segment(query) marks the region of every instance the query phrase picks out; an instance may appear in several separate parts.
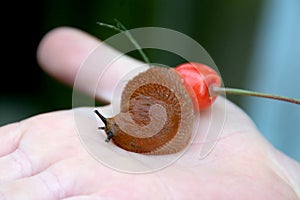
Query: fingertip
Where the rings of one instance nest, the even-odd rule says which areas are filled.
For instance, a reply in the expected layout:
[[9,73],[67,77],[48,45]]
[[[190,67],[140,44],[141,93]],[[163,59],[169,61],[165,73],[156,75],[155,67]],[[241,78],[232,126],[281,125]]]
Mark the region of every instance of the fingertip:
[[42,39],[38,47],[37,52],[37,59],[39,64],[43,70],[65,83],[72,85],[76,75],[77,70],[82,62],[87,56],[91,50],[95,48],[100,42],[94,37],[78,29],[70,27],[59,27],[52,30],[45,35]]
[[19,145],[20,140],[23,134],[21,130],[20,123],[12,123],[14,124],[9,124],[4,126],[0,128],[0,157],[4,156],[11,153],[17,149]]
[[78,29],[69,27],[59,27],[52,30],[43,37],[37,50],[37,59],[40,65],[47,73],[77,90],[90,96],[94,96],[99,100],[106,102],[110,102],[112,98],[115,88],[124,77],[132,77],[137,74],[146,67],[145,64],[137,60],[127,56],[110,46],[100,42],[98,39]]

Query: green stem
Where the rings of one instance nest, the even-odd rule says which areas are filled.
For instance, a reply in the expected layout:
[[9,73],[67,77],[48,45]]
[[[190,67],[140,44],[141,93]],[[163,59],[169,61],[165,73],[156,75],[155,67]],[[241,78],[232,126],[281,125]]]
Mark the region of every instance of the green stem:
[[283,96],[281,96],[270,94],[263,93],[246,90],[233,88],[227,88],[217,87],[213,87],[212,90],[213,93],[222,94],[228,94],[241,95],[254,96],[259,97],[272,99],[284,101],[297,104],[300,104],[300,99],[291,98]]
[[103,26],[114,30],[119,32],[123,32],[138,51],[142,57],[145,62],[150,65],[150,61],[144,52],[141,47],[131,34],[127,29],[121,22],[116,19],[115,18],[116,24],[117,26],[112,25],[100,22],[96,22],[101,26]]

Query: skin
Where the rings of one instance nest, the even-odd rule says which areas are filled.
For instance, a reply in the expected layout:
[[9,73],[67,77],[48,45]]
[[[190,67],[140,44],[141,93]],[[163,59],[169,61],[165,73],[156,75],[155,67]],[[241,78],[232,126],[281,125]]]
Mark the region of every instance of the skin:
[[[136,175],[118,172],[103,165],[92,158],[82,146],[75,130],[72,110],[67,110],[47,113],[35,116],[25,120],[4,126],[0,128],[0,199],[119,199],[182,199],[300,199],[300,165],[274,148],[261,134],[247,115],[237,106],[223,98],[219,97],[215,103],[215,108],[211,112],[217,115],[220,111],[218,107],[226,103],[227,112],[221,136],[217,141],[215,147],[206,157],[199,159],[199,143],[204,139],[198,136],[195,142],[185,154],[172,165],[156,172]],[[86,33],[72,28],[62,27],[49,32],[42,40],[37,53],[38,60],[42,68],[51,75],[72,86],[79,65],[97,45],[99,41]],[[114,73],[103,87],[109,91],[115,82],[120,79],[119,73]],[[96,96],[103,101],[108,101],[111,93],[98,91]],[[209,122],[210,111],[201,112],[201,123]],[[140,63],[132,58],[126,58],[123,64],[129,64],[133,68]],[[83,83],[81,90],[88,94],[92,94],[88,86]],[[107,46],[107,54],[117,54],[117,52]],[[116,63],[125,73],[132,68],[122,68],[120,63]],[[219,118],[215,118],[212,126],[217,124]],[[97,77],[86,77],[92,82]],[[100,143],[98,148],[103,148]],[[108,107],[99,109],[104,110]]]

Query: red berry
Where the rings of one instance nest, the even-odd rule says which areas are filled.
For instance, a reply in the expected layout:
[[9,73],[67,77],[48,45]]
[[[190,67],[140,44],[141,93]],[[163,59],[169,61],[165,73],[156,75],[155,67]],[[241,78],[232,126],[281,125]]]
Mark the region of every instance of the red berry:
[[198,110],[203,110],[210,106],[214,101],[216,99],[217,95],[215,95],[211,96],[209,89],[214,85],[220,87],[221,85],[221,79],[217,72],[215,71],[211,68],[203,64],[190,62],[192,63],[187,63],[179,65],[175,69],[180,75],[183,80],[183,84],[184,84],[189,94],[193,101],[195,109]]

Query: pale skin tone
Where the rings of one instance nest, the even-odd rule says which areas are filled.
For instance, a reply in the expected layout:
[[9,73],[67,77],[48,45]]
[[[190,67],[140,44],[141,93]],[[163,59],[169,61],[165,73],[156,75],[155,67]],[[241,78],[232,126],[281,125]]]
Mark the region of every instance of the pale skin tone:
[[[145,199],[300,199],[300,164],[278,151],[263,137],[249,117],[239,108],[223,98],[218,98],[214,112],[218,113],[218,105],[222,105],[226,102],[227,113],[221,136],[218,140],[215,147],[206,158],[198,159],[199,149],[196,143],[178,160],[172,165],[156,172],[137,175],[119,172],[109,168],[96,161],[81,144],[75,129],[72,110],[52,112],[32,117],[23,121],[7,125],[0,128],[0,199]],[[47,34],[42,40],[37,53],[38,60],[42,68],[51,75],[72,86],[79,65],[98,44],[98,40],[78,30],[70,28],[59,28]],[[117,73],[113,73],[107,83],[103,86],[106,92],[97,91],[97,96],[101,100],[108,100],[113,83],[119,80]],[[202,123],[209,120],[208,112],[204,112],[200,114]],[[125,62],[134,67],[139,62],[129,58]],[[89,86],[82,84],[82,91],[90,95]],[[108,48],[107,53],[117,53]],[[99,149],[104,144],[99,141]],[[94,77],[87,77],[92,82]],[[123,67],[124,73],[129,69]],[[197,142],[204,138],[199,137]]]

